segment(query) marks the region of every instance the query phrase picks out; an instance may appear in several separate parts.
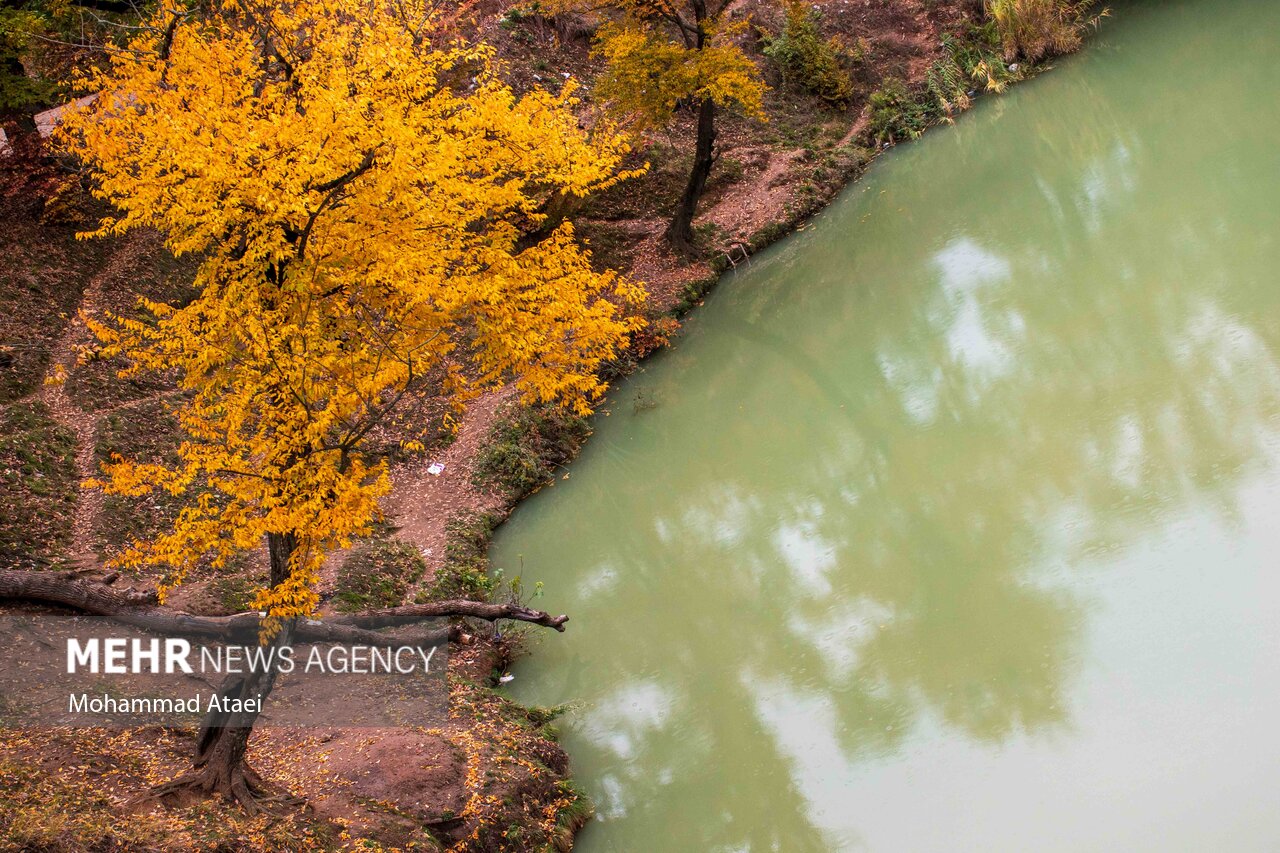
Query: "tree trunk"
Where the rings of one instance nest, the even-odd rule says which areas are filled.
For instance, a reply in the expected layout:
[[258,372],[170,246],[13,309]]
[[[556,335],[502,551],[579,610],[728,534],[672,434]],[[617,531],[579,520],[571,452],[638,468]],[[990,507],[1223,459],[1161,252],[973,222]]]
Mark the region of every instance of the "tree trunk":
[[[257,711],[230,712],[211,712],[205,719],[197,736],[196,751],[192,770],[172,781],[159,786],[152,791],[152,796],[166,801],[220,795],[240,805],[251,814],[269,811],[274,806],[290,806],[302,804],[302,799],[270,787],[245,761],[250,736],[258,715]],[[259,708],[272,691],[278,672],[273,654],[271,666],[265,671],[228,676],[218,691],[222,699],[257,700]],[[294,625],[289,621],[271,642],[275,648],[292,642]]]
[[675,214],[665,234],[669,242],[676,250],[686,254],[691,253],[694,247],[693,220],[699,203],[715,160],[714,145],[716,136],[715,123],[715,104],[709,97],[700,103],[698,111],[698,129],[694,161],[688,182]]
[[[246,763],[246,754],[251,733],[259,711],[211,711],[206,717],[198,734],[193,769],[179,778],[155,788],[152,796],[163,799],[179,799],[191,795],[202,797],[217,794],[239,804],[251,814],[268,811],[274,806],[294,806],[302,803],[301,799],[273,789]],[[254,707],[262,707],[273,688],[278,672],[278,656],[272,653],[267,670],[227,676],[218,691],[224,699],[255,700]],[[270,563],[270,584],[273,589],[289,577],[290,559],[298,545],[296,536],[290,533],[268,533],[267,540]],[[289,620],[270,642],[273,649],[287,646],[292,642],[296,620]]]

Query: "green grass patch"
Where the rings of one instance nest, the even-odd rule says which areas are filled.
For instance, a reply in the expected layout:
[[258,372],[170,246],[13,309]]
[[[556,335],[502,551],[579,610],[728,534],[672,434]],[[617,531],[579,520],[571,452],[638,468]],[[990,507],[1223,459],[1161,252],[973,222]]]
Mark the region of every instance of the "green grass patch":
[[358,612],[396,606],[403,603],[411,588],[425,573],[426,566],[418,549],[407,543],[395,540],[376,540],[357,546],[338,570],[337,585],[333,599],[335,608],[342,612]]
[[493,513],[466,513],[449,521],[446,526],[445,562],[437,571],[430,586],[418,594],[418,602],[461,598],[482,601],[489,600],[494,588],[494,582],[488,573],[488,549],[494,530],[501,519]]
[[[148,463],[174,463],[182,435],[177,420],[163,400],[150,400],[108,413],[99,419],[95,452],[98,462],[108,462],[117,454],[127,460]],[[108,558],[133,542],[149,538],[171,526],[187,499],[159,490],[140,496],[105,495],[95,527],[95,539],[99,556]]]
[[70,542],[72,521],[78,494],[78,485],[75,467],[76,438],[72,431],[56,422],[43,401],[10,404],[0,415],[0,568],[42,569],[57,566]]
[[557,469],[574,458],[590,433],[588,419],[568,411],[545,405],[518,405],[508,409],[493,427],[477,457],[472,481],[480,488],[492,488],[513,500],[524,496],[552,480]]

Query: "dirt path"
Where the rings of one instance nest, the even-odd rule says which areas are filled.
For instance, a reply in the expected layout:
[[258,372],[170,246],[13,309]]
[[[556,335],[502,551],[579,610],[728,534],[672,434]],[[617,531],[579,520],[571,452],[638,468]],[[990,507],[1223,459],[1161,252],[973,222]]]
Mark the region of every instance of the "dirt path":
[[[487,511],[501,507],[502,498],[476,488],[472,482],[475,460],[482,443],[494,423],[503,404],[516,397],[515,387],[509,386],[483,396],[468,407],[456,439],[442,452],[401,465],[392,471],[393,490],[383,503],[389,520],[397,529],[398,537],[414,545],[421,551],[429,569],[433,571],[441,565],[444,552],[446,523],[461,513]],[[438,475],[429,474],[428,467],[434,462],[443,463],[444,471]]]
[[[91,334],[82,317],[98,313],[108,281],[120,279],[135,256],[127,250],[127,241],[90,280],[85,289],[77,312],[52,351],[50,365],[40,389],[35,396],[46,404],[55,419],[73,432],[76,438],[75,471],[80,483],[99,474],[95,453],[97,440],[96,424],[99,413],[85,411],[74,404],[66,390],[65,379],[75,366],[80,347],[90,342]],[[80,568],[95,568],[100,562],[95,547],[95,528],[104,498],[100,491],[81,487],[78,493],[72,525],[72,538],[67,557],[70,563]]]
[[771,151],[761,176],[748,183],[744,182],[698,219],[702,222],[712,222],[726,235],[731,246],[748,242],[752,235],[769,223],[786,219],[788,206],[796,197],[794,181],[788,180],[793,164],[806,153],[801,149],[783,151]]

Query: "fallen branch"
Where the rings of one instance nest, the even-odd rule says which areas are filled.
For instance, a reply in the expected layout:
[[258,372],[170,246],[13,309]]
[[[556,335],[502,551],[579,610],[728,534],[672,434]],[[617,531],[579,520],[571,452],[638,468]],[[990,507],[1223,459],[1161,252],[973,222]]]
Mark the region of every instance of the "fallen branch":
[[[145,596],[115,590],[99,582],[62,572],[0,571],[0,600],[21,600],[66,606],[138,628],[165,634],[206,637],[224,640],[257,641],[261,620],[260,613],[246,612],[220,617],[199,616],[146,602]],[[495,605],[463,600],[453,600],[407,606],[321,620],[299,620],[294,637],[303,642],[385,643],[387,638],[368,629],[406,625],[431,619],[463,616],[488,620],[511,619],[563,630],[567,618],[515,605]],[[410,637],[396,637],[397,642],[416,645],[433,645],[449,637],[447,629]]]
[[545,612],[513,604],[495,604],[463,600],[448,600],[416,604],[333,617],[327,620],[330,624],[355,626],[363,628],[380,628],[402,625],[434,618],[461,616],[494,621],[505,619],[527,622],[563,632],[568,619],[566,615],[552,616]]

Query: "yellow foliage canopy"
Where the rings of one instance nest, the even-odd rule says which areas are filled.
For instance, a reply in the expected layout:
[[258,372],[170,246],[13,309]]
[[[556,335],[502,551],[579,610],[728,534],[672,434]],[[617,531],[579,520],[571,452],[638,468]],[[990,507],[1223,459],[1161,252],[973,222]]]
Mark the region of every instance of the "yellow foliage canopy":
[[749,117],[764,120],[763,95],[766,88],[758,69],[736,41],[746,29],[746,20],[729,21],[730,0],[543,0],[543,7],[554,13],[574,11],[605,15],[607,20],[597,31],[594,53],[608,61],[605,71],[596,84],[596,94],[610,105],[612,113],[637,119],[642,128],[664,125],[681,102],[710,100],[720,107],[736,110]]
[[733,109],[753,118],[764,119],[763,102],[764,85],[756,66],[731,39],[741,26],[703,25],[704,41],[702,47],[691,47],[670,37],[662,28],[650,25],[642,19],[632,17],[602,27],[597,38],[596,54],[606,59],[609,66],[597,85],[597,93],[619,113],[635,116],[642,126],[657,127],[664,125],[681,102],[711,100],[718,106]]
[[125,495],[161,488],[190,498],[171,531],[126,551],[122,563],[169,565],[166,590],[207,554],[217,566],[271,534],[297,538],[286,576],[259,595],[273,625],[313,611],[315,573],[325,552],[366,531],[390,485],[384,461],[369,454],[365,439],[404,394],[432,373],[457,400],[513,377],[525,395],[586,410],[603,389],[596,369],[623,347],[634,324],[614,303],[643,299],[639,285],[592,270],[568,223],[533,241],[520,239],[546,222],[542,207],[559,196],[582,196],[629,176],[619,170],[627,146],[610,127],[580,128],[572,90],[518,96],[497,77],[490,52],[478,46],[428,47],[435,20],[429,2],[222,0],[201,17],[162,10],[149,29],[85,82],[103,96],[63,124],[63,143],[97,171],[100,195],[119,210],[95,233],[112,235],[144,226],[159,229],[174,253],[200,253],[199,297],[183,308],[151,303],[148,322],[117,317],[93,325],[108,355],[123,354],[135,370],[176,370],[187,393],[178,413],[185,435],[176,466],[144,465],[118,459],[106,466],[102,488]]

